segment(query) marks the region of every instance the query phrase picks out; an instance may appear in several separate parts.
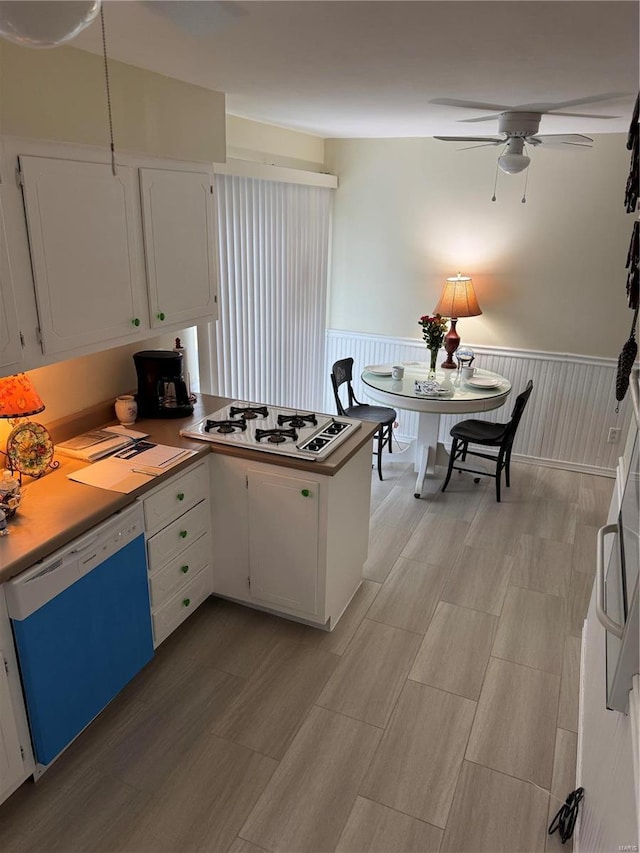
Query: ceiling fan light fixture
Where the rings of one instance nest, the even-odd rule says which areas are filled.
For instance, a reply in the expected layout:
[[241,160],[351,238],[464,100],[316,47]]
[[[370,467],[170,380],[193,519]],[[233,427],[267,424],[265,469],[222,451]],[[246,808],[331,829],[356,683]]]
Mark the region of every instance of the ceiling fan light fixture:
[[530,159],[526,154],[509,153],[505,153],[498,158],[498,165],[501,170],[508,174],[516,174],[525,170],[530,165]]

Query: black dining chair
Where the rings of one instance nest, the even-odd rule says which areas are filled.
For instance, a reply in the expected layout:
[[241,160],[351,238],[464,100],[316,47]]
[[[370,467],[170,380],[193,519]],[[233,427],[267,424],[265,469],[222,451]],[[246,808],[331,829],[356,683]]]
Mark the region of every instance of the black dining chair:
[[[383,481],[382,470],[382,454],[384,446],[388,443],[389,452],[392,452],[392,443],[393,425],[397,418],[397,413],[392,407],[374,406],[358,402],[352,389],[353,358],[347,358],[336,361],[333,365],[331,373],[331,381],[338,414],[342,416],[351,417],[379,424],[378,428],[374,434],[377,448],[373,451],[377,456],[377,464],[379,479]],[[343,405],[339,392],[340,386],[346,383],[347,387],[347,406]]]
[[[499,503],[501,499],[501,474],[504,469],[506,486],[510,487],[510,463],[512,446],[519,423],[533,388],[533,381],[529,380],[524,390],[517,396],[510,421],[506,423],[495,423],[474,419],[464,420],[453,426],[450,433],[453,438],[447,474],[442,489],[444,493],[454,469],[494,477],[496,481],[496,498]],[[496,463],[495,473],[475,469],[456,464],[458,460],[466,462],[467,456],[481,457]],[[482,452],[469,450],[469,444],[475,444],[487,447],[498,447],[497,456]],[[474,482],[479,482],[479,476]]]

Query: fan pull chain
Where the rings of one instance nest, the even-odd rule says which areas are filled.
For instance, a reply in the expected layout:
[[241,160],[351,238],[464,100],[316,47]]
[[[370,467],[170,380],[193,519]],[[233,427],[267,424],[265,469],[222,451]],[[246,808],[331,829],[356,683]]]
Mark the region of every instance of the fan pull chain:
[[491,199],[492,203],[496,201],[497,179],[498,181],[498,160],[496,160],[496,165],[494,181],[494,185],[493,194]]
[[526,194],[528,182],[529,170],[531,168],[529,164],[526,170],[525,175],[525,184],[523,194],[521,201],[522,205],[526,203]]
[[106,38],[104,16],[104,4],[101,4],[100,11],[104,64],[106,93],[110,141],[111,163],[113,177],[117,176],[116,162],[114,141],[112,115],[109,74],[108,67],[107,57]]

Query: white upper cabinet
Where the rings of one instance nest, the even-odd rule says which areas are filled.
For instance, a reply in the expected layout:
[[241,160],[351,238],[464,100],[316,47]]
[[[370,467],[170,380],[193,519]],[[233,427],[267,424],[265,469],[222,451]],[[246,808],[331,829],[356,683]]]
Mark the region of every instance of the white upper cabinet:
[[140,168],[140,179],[144,238],[151,327],[160,329],[178,323],[186,324],[214,319],[216,315],[217,262],[215,244],[213,194],[213,171],[204,167],[200,170],[184,170]]
[[135,171],[127,166],[118,166],[117,177],[112,174],[110,165],[36,156],[19,156],[24,198],[43,349],[44,353],[56,353],[113,339],[121,343],[124,338],[138,336],[141,330],[148,327],[135,196]]
[[19,328],[11,272],[7,250],[7,242],[2,207],[0,202],[0,367],[8,367],[16,364],[16,371],[22,358]]

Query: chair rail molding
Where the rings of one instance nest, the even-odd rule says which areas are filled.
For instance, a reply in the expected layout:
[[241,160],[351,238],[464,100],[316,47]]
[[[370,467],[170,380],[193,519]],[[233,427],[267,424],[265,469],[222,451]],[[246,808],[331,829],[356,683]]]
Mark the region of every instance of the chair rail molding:
[[[477,366],[505,375],[512,384],[513,393],[503,408],[481,415],[492,421],[507,421],[515,398],[531,377],[534,385],[531,401],[516,437],[512,459],[520,461],[614,477],[618,459],[624,449],[620,443],[608,443],[607,438],[611,427],[620,428],[620,436],[626,435],[632,409],[626,398],[620,405],[620,411],[616,414],[615,385],[617,360],[576,354],[527,350],[468,344],[475,352]],[[362,370],[368,364],[389,364],[427,360],[425,344],[417,339],[392,337],[329,328],[326,332],[325,363],[325,410],[333,412],[334,406],[329,379],[332,363],[347,356],[354,357],[354,389],[360,400],[367,401],[365,389],[359,378]],[[396,437],[401,443],[417,437],[417,413],[399,410]],[[452,426],[467,415],[442,415],[440,422],[440,440],[448,446],[451,442],[449,433]]]

